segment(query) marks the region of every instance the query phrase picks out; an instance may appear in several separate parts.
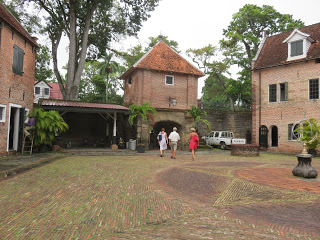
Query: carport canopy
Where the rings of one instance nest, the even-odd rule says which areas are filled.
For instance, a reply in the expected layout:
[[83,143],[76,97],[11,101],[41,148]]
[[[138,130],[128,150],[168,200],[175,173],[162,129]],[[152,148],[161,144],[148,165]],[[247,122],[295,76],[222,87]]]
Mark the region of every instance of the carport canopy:
[[55,110],[61,113],[61,116],[68,112],[87,113],[97,113],[106,120],[102,114],[106,114],[110,116],[114,121],[113,128],[113,137],[116,137],[117,117],[117,113],[129,114],[129,109],[126,107],[120,105],[103,103],[96,103],[84,102],[65,100],[45,99],[39,100],[39,105],[45,110]]

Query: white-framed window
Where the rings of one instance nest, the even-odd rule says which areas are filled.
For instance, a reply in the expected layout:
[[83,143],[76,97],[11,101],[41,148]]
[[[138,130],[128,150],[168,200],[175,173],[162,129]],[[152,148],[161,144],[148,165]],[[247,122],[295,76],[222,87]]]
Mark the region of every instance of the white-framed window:
[[168,85],[174,85],[174,76],[168,75],[166,75],[165,78],[165,84]]
[[269,100],[270,104],[272,102],[277,102],[277,84],[270,84],[269,87]]
[[6,120],[6,105],[4,105],[0,104],[0,122],[5,122]]
[[319,99],[319,79],[310,79],[309,82],[309,100],[315,100]]
[[288,101],[288,84],[287,82],[285,83],[280,83],[279,86],[279,98],[280,102]]

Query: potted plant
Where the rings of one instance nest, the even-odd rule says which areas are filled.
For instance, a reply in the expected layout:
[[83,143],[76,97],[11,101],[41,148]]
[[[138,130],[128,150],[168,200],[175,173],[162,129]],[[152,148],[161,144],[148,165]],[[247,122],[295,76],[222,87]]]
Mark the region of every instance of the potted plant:
[[51,146],[54,140],[56,135],[66,131],[69,128],[68,125],[60,115],[57,111],[45,111],[41,108],[35,108],[33,112],[33,115],[35,119],[34,136],[34,145],[38,146],[38,150],[42,153],[47,145]]
[[148,117],[149,116],[155,113],[156,111],[151,105],[150,103],[144,103],[140,105],[141,106],[133,104],[129,106],[130,113],[129,118],[128,120],[130,125],[132,125],[134,124],[134,120],[136,119],[140,122],[141,128],[140,136],[138,140],[138,142],[136,148],[138,152],[145,152],[145,146],[142,141],[142,129],[143,121],[147,121]]
[[[320,140],[320,127],[317,120],[314,118],[310,118],[308,121],[311,123],[309,124],[304,124],[302,128],[303,135],[301,136],[301,140],[306,142],[306,145],[308,149],[308,153],[315,157],[317,156],[317,149],[319,148]],[[314,137],[316,133],[317,134],[317,136],[314,138]],[[315,138],[313,139],[315,140],[311,141],[312,139]],[[298,130],[297,130],[298,132],[300,131]],[[312,126],[312,130],[311,128]]]

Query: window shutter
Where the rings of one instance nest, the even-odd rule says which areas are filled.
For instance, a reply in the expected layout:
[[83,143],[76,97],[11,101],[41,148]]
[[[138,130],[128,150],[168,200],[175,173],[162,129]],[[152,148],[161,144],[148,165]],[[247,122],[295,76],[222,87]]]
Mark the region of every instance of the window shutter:
[[19,49],[19,59],[18,66],[19,66],[18,70],[20,75],[24,74],[23,73],[23,64],[24,56],[24,52],[20,47]]
[[16,74],[18,74],[18,62],[19,56],[18,51],[18,47],[14,45],[14,49],[13,64],[13,72]]
[[293,124],[288,124],[288,140],[292,140],[292,128]]
[[285,86],[285,97],[284,101],[288,101],[288,83],[286,82],[284,86]]

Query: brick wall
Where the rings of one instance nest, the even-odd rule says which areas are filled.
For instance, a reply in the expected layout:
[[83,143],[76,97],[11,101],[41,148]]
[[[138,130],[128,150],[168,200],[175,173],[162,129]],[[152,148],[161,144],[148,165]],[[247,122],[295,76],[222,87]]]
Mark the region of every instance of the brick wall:
[[[237,112],[223,111],[210,110],[206,110],[207,115],[207,119],[211,124],[211,131],[215,131],[213,130],[220,131],[230,131],[234,132],[236,138],[244,138],[246,137],[247,129],[251,131],[252,125],[252,115],[251,111],[241,111]],[[202,136],[207,135],[208,131],[203,123],[199,123],[197,128],[198,128],[200,135]]]
[[[158,108],[165,109],[167,108],[180,110],[183,109],[189,109],[191,105],[197,105],[198,78],[195,76],[182,74],[161,72],[155,71],[138,69],[131,74],[132,84],[128,84],[128,79],[125,80],[124,103],[126,107],[132,103],[139,105],[146,102],[150,102],[153,107]],[[165,76],[167,75],[174,76],[174,85],[165,85]],[[177,105],[175,106],[169,105],[169,97],[177,99]]]
[[[302,149],[302,144],[296,141],[288,139],[288,125],[293,124],[300,120],[313,117],[320,121],[320,100],[309,100],[309,80],[311,79],[320,78],[320,64],[313,61],[299,63],[265,69],[258,71],[253,71],[252,78],[252,97],[253,95],[252,118],[253,144],[259,144],[259,126],[263,125],[267,126],[269,131],[268,136],[268,141],[269,149],[273,151],[289,152],[300,153]],[[279,102],[279,83],[283,83],[288,81],[288,101],[284,102]],[[277,84],[277,102],[269,103],[269,84]],[[278,147],[270,147],[271,143],[271,129],[275,126],[278,130]],[[260,98],[260,90],[261,88],[261,101]],[[261,102],[261,110],[260,107],[260,100]]]
[[[32,110],[33,108],[33,86],[35,75],[35,61],[36,51],[34,46],[20,34],[4,23],[4,28],[0,29],[1,32],[0,37],[0,84],[1,84],[0,91],[0,104],[5,105],[6,107],[6,122],[0,123],[0,155],[6,152],[7,147],[8,127],[10,119],[9,112],[9,104],[14,104]],[[16,45],[24,50],[23,75],[17,75],[12,72],[13,58],[13,46]]]

